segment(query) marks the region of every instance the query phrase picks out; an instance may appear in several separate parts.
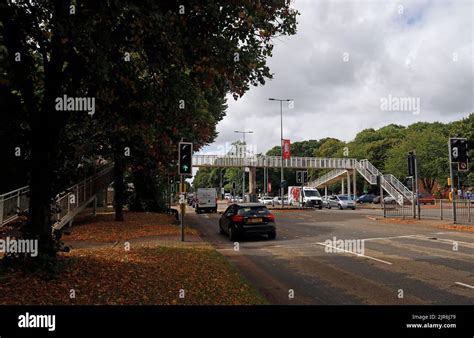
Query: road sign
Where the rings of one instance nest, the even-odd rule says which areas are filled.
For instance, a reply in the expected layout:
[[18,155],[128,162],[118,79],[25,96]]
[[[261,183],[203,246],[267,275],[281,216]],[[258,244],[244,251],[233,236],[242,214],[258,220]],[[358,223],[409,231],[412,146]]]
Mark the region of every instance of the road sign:
[[459,162],[458,165],[458,171],[469,171],[469,169],[468,162],[466,161],[462,161],[464,162]]
[[179,145],[178,163],[179,167],[178,170],[180,175],[192,175],[192,162],[193,144],[190,142],[180,142]]
[[186,199],[185,194],[180,194],[179,198],[179,202],[180,204],[184,204],[186,203]]

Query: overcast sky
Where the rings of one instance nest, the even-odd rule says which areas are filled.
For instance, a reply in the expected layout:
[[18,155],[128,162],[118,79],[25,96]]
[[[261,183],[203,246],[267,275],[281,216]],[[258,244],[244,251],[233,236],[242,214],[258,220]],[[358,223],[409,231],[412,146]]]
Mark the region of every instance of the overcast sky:
[[[392,123],[407,125],[417,121],[452,121],[466,116],[473,111],[473,81],[474,63],[473,59],[474,11],[474,0],[404,1],[356,1],[296,0],[293,5],[302,13],[298,18],[298,31],[296,35],[275,40],[274,54],[268,63],[275,77],[264,86],[252,87],[238,102],[229,97],[227,115],[218,125],[219,136],[213,144],[203,149],[202,153],[220,153],[232,142],[242,137],[233,130],[253,130],[255,134],[247,136],[247,142],[263,153],[280,142],[280,103],[268,101],[269,97],[294,99],[294,108],[290,109],[284,104],[283,113],[284,137],[294,141],[332,137],[347,141],[353,139],[358,132],[366,128],[377,128]],[[398,109],[392,105],[382,109],[383,100],[387,103],[390,97],[392,103],[401,98],[415,106]],[[415,110],[418,101],[419,111]]]

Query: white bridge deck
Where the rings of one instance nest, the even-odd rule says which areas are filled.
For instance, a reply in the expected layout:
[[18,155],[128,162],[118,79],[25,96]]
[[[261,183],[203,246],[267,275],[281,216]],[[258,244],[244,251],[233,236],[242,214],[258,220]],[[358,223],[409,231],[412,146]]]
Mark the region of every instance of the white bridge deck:
[[[193,155],[193,167],[239,167],[243,166],[250,167],[254,167],[281,168],[281,156],[257,156],[245,157],[233,156],[211,155]],[[354,169],[357,160],[348,158],[328,158],[306,157],[291,157],[291,158],[283,161],[283,168],[306,169]]]

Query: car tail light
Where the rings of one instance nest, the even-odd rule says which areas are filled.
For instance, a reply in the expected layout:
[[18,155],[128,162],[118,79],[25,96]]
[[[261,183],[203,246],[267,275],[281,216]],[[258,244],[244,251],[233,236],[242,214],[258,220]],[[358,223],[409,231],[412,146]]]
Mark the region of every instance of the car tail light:
[[275,216],[272,214],[270,213],[266,216],[269,221],[275,221]]
[[234,215],[233,217],[232,215],[232,220],[234,223],[243,222],[244,218],[242,215]]

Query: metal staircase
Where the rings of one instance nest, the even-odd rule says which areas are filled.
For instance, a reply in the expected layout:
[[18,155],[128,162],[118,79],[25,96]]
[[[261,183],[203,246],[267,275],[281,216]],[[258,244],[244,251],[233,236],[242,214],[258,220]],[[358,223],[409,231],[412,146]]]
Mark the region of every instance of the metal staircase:
[[394,176],[390,174],[384,175],[374,166],[367,160],[365,158],[364,160],[358,161],[355,165],[356,170],[371,184],[377,184],[377,177],[380,176],[380,183],[383,189],[392,197],[393,197],[398,204],[403,205],[406,201],[413,202],[413,195],[411,191],[401,182]]
[[333,181],[335,180],[339,177],[346,174],[348,170],[344,169],[334,169],[324,175],[313,181],[308,183],[307,186],[313,187],[316,188],[329,184]]
[[[59,229],[69,222],[81,211],[96,199],[96,194],[108,187],[113,180],[113,166],[108,166],[99,172],[64,191],[56,196],[52,209],[56,211],[53,217],[53,229]],[[28,211],[29,201],[29,188],[26,186],[4,194],[0,195],[0,227],[16,219],[20,214]]]

